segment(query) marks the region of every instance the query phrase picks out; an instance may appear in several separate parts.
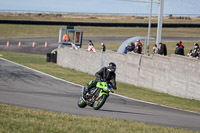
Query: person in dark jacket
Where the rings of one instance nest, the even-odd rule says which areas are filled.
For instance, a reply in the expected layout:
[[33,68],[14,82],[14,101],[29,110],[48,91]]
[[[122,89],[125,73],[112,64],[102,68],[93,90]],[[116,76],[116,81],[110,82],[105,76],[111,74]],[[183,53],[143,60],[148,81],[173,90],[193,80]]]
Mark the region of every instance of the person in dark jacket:
[[182,55],[184,55],[184,51],[183,47],[180,46],[178,42],[176,45],[175,54]]
[[104,43],[102,41],[101,46],[102,46],[101,51],[104,52],[106,51],[106,47]]
[[87,86],[84,93],[84,95],[88,92],[90,92],[90,89],[96,86],[96,85],[98,81],[111,82],[112,84],[113,89],[115,90],[117,89],[116,84],[116,73],[115,75],[116,68],[116,64],[112,62],[111,61],[108,65],[108,67],[104,67],[99,70],[99,71],[95,73],[96,79],[97,80],[94,80],[89,86],[88,84],[88,88]]
[[161,43],[159,43],[160,47],[159,54],[162,55],[166,56],[167,54],[167,48],[165,44]]
[[142,50],[141,44],[140,46],[138,41],[137,43],[136,41],[135,45],[135,49],[134,52],[140,54],[141,54]]
[[135,49],[135,45],[132,41],[130,44],[125,47],[125,49],[124,53],[127,54],[127,52],[133,52]]
[[198,43],[194,43],[194,50],[190,53],[190,57],[196,58],[198,55],[198,51],[199,47]]

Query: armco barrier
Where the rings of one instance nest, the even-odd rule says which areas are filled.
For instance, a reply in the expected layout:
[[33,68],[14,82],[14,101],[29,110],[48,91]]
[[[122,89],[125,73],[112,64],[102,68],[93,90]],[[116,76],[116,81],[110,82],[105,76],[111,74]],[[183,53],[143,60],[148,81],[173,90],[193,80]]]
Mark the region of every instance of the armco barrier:
[[[137,54],[130,53],[126,54],[121,54],[111,51],[107,50],[105,53],[105,65],[112,61],[116,63],[117,67],[116,73],[117,75],[117,81],[118,81],[134,85],[143,87],[148,88],[173,95],[193,99],[200,100],[200,81],[199,77],[200,73],[200,61],[196,59],[192,59],[188,57],[185,57],[177,55],[171,55],[171,57],[156,55],[154,57],[150,57]],[[85,49],[74,50],[67,47],[58,47],[58,54],[57,61],[58,65],[59,65],[94,75],[96,71],[101,68],[101,52],[97,50],[95,53],[86,51]]]
[[[86,26],[103,27],[148,27],[148,23],[117,23],[99,22],[75,22],[57,21],[45,21],[27,20],[0,20],[0,24],[16,24],[33,25],[65,25],[82,26]],[[200,26],[200,24],[198,23],[163,23],[163,27],[170,28],[186,27],[189,28],[199,28]],[[157,23],[153,23],[152,22],[151,27],[157,27]]]

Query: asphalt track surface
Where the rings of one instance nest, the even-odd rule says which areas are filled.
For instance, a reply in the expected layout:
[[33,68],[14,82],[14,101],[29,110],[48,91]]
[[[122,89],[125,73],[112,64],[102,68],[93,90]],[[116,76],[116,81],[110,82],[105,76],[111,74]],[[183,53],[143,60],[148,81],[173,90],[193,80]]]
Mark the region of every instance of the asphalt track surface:
[[116,95],[110,95],[108,99],[102,108],[98,111],[94,110],[90,107],[83,108],[79,108],[77,105],[81,90],[81,86],[59,79],[37,71],[28,68],[11,62],[4,59],[0,58],[0,104],[4,104],[20,106],[37,109],[45,110],[49,110],[55,112],[59,112],[71,114],[76,115],[88,116],[111,117],[117,119],[124,119],[133,121],[137,122],[141,122],[153,124],[170,127],[183,128],[194,130],[200,130],[200,114],[191,112],[184,111],[166,107],[144,102],[131,99]]
[[[45,54],[50,52],[54,49],[58,47],[58,38],[56,37],[37,37],[33,38],[0,38],[0,51],[10,51],[24,53],[41,54]],[[127,39],[131,37],[127,36],[110,37],[106,36],[100,36],[98,37],[83,37],[83,44],[88,44],[89,40],[91,40],[94,42],[92,43],[99,44],[99,46],[101,42],[104,42],[106,45],[110,43],[121,42],[121,43]],[[180,40],[185,41],[200,41],[200,37],[163,37],[162,40],[165,41],[172,41],[179,42]],[[35,41],[36,47],[32,48],[33,41]],[[44,47],[45,41],[47,41],[48,46],[46,47]],[[18,44],[20,40],[21,42],[21,46],[19,49]],[[6,47],[7,41],[9,41],[9,47]]]

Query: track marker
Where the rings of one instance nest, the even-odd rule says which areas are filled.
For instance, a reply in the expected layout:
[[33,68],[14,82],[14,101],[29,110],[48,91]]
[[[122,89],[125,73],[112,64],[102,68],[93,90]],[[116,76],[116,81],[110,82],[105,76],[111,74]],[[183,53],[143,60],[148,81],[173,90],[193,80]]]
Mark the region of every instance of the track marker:
[[7,41],[7,43],[6,47],[9,47],[9,41]]
[[33,41],[32,47],[35,47],[35,41]]
[[18,46],[19,47],[21,47],[21,41],[19,41]]
[[45,43],[44,47],[47,47],[47,41],[45,41]]

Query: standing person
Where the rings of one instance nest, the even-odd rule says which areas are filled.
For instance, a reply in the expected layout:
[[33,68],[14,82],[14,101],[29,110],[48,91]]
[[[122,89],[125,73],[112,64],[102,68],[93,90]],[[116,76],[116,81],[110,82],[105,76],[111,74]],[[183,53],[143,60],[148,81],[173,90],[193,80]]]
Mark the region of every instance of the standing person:
[[102,46],[101,51],[104,52],[106,51],[106,47],[104,43],[102,41],[101,46]]
[[70,36],[68,36],[67,32],[66,32],[62,39],[63,42],[69,42],[70,40]]
[[184,52],[183,47],[180,46],[178,42],[176,45],[175,54],[182,55],[184,55]]
[[159,43],[160,47],[159,54],[162,55],[166,56],[167,54],[167,49],[166,45],[161,42]]

